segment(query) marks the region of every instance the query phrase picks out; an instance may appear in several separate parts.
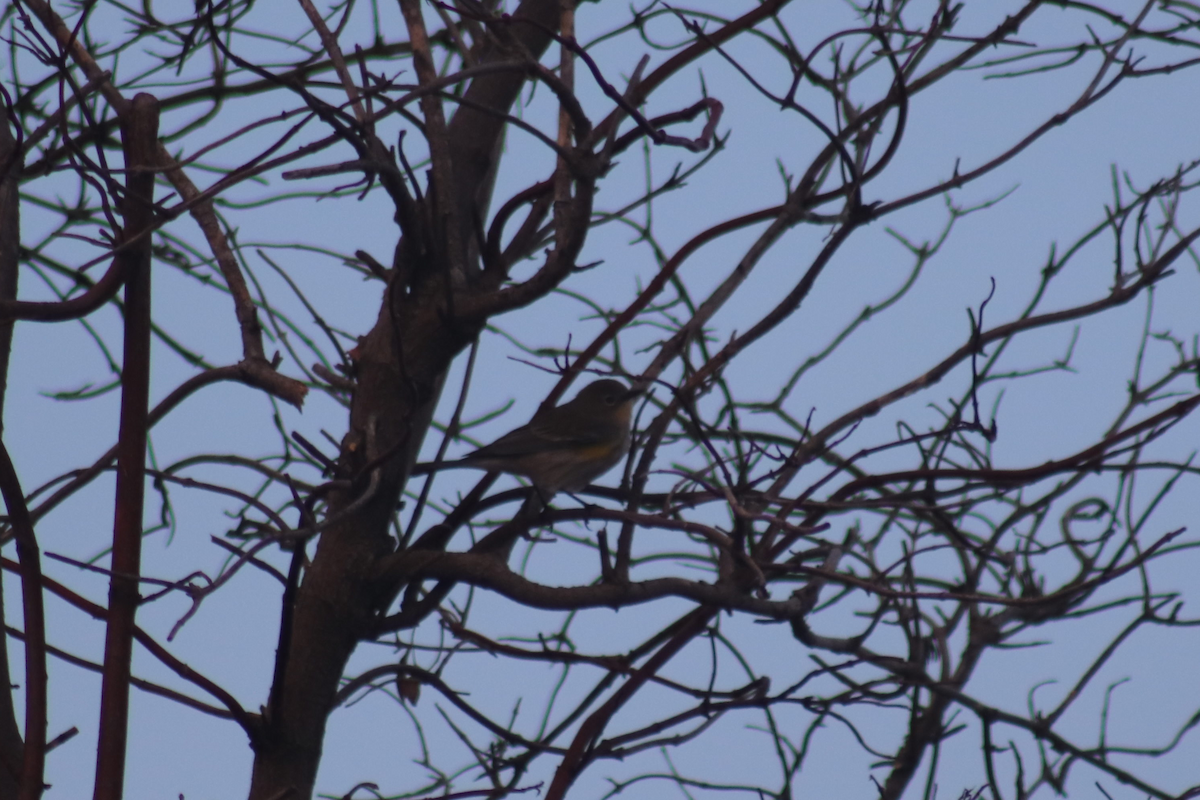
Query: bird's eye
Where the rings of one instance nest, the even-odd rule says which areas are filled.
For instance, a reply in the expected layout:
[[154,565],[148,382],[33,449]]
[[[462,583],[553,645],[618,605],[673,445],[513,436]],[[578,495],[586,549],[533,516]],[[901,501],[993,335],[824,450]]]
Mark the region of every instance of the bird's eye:
[[618,399],[616,395],[606,395],[605,400],[606,404],[610,406],[616,404],[617,400]]

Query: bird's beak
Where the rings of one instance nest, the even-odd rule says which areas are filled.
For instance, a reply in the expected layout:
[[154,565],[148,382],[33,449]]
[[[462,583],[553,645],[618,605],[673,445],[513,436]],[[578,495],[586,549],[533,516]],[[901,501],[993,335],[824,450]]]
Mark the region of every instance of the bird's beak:
[[639,387],[635,386],[627,391],[621,396],[621,401],[622,403],[631,401],[645,393],[647,387]]

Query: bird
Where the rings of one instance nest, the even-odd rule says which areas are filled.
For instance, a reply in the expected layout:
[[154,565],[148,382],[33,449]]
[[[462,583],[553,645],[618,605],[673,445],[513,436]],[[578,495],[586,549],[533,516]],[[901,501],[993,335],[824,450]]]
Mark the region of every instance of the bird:
[[458,460],[418,466],[414,474],[445,468],[465,467],[504,472],[528,478],[544,498],[548,498],[560,491],[577,492],[615,466],[628,452],[631,441],[632,407],[642,390],[629,388],[615,379],[601,379],[588,384],[569,402],[536,413],[530,422],[513,430]]

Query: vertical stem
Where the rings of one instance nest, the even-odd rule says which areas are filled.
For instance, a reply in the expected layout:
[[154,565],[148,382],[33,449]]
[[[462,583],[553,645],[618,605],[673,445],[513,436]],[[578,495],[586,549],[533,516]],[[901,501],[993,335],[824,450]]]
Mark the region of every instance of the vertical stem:
[[[23,162],[6,115],[0,121],[0,301],[15,300],[17,295],[20,239],[18,181]],[[13,705],[6,636],[0,636],[0,797],[16,797],[23,769],[24,748]],[[9,360],[15,320],[0,320],[0,434],[3,430],[3,412],[7,383]],[[0,621],[4,620],[3,591],[0,585]],[[14,514],[6,498],[9,516]],[[26,644],[27,662],[30,647]],[[25,627],[29,631],[28,616]]]
[[[568,233],[563,215],[571,199],[571,175],[568,163],[559,157],[555,174],[554,197],[556,216],[556,244],[560,247],[564,246]],[[560,32],[565,41],[569,41],[574,39],[575,0],[559,0],[560,14]],[[574,83],[574,53],[565,43],[560,45],[560,77],[567,88],[573,91]],[[565,150],[571,148],[572,130],[571,119],[565,107],[560,104],[557,143]]]
[[[0,108],[0,301],[15,300],[17,295],[19,264],[20,224],[19,210],[19,176],[24,162],[10,128],[6,108]],[[7,384],[8,368],[15,319],[0,319],[0,413],[2,413]],[[0,431],[4,424],[0,416]]]
[[125,196],[122,206],[124,228],[118,240],[125,243],[140,235],[137,243],[122,250],[115,257],[126,259],[125,328],[119,438],[117,448],[116,500],[109,599],[94,799],[117,800],[122,797],[127,735],[129,687],[135,614],[140,599],[138,588],[143,509],[149,385],[151,317],[150,283],[152,203],[157,146],[158,102],[151,94],[139,93],[120,120],[127,175]]
[[[468,221],[460,219],[460,215],[471,210],[455,208],[454,180],[454,165],[448,140],[444,109],[440,97],[432,91],[422,96],[419,101],[426,125],[426,135],[431,164],[429,194],[433,202],[432,217],[435,246],[441,251],[433,255],[439,259],[438,268],[447,270],[452,286],[464,286],[466,281],[465,249],[459,234],[471,228],[461,226]],[[439,79],[427,30],[424,23],[421,0],[398,0],[409,33],[413,56],[413,63],[420,85],[426,86]]]
[[351,103],[358,121],[370,126],[367,116],[360,98],[360,94],[350,75],[335,35],[331,32],[311,0],[299,0],[300,4],[320,38]]
[[15,535],[21,571],[22,595],[25,629],[26,693],[26,722],[19,795],[20,800],[36,800],[42,796],[47,720],[47,683],[44,614],[40,557],[32,522],[17,475],[6,448],[0,442],[0,487]]

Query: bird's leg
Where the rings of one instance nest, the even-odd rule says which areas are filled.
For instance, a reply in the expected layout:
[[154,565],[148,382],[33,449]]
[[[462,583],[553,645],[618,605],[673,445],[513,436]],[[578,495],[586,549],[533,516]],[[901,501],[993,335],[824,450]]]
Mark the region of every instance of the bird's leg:
[[530,525],[522,534],[522,538],[532,542],[543,541],[555,541],[551,538],[542,538],[533,532],[533,519],[540,516],[546,509],[550,508],[549,500],[540,487],[533,485],[523,505],[514,519],[526,519],[530,521]]
[[[566,492],[570,497],[580,504],[585,512],[591,512],[602,508],[599,505],[583,499],[573,492]],[[585,526],[590,530],[587,524],[588,520],[585,520]]]

